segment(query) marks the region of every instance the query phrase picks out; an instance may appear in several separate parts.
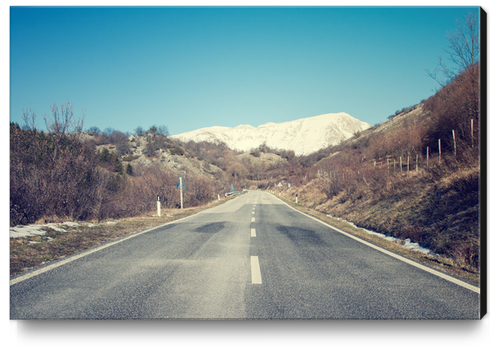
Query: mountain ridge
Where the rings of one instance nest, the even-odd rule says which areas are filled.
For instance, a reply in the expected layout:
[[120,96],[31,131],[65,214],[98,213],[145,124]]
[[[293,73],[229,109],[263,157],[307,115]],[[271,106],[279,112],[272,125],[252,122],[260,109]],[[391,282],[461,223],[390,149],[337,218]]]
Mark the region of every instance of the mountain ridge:
[[331,113],[279,123],[269,122],[255,127],[246,124],[242,124],[235,127],[211,126],[171,136],[171,138],[187,142],[191,141],[200,142],[224,142],[230,149],[241,151],[248,151],[265,143],[269,147],[284,150],[293,150],[298,155],[306,155],[327,147],[331,145],[335,145],[351,137],[356,133],[372,127],[367,123],[359,120],[344,112]]

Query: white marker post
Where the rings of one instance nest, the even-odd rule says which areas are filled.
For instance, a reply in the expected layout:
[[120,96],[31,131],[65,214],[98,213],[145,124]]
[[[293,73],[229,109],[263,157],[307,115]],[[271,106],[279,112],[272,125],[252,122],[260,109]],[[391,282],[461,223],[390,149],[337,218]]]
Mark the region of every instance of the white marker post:
[[298,202],[298,194],[296,194],[296,198],[295,201],[297,205]]
[[161,196],[157,195],[157,214],[159,218],[161,215],[161,206],[160,197]]

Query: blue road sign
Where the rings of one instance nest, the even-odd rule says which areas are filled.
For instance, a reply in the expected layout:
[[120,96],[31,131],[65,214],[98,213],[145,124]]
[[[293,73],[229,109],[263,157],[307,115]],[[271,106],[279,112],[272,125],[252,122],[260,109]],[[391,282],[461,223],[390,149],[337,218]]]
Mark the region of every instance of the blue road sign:
[[181,177],[183,176],[180,176],[178,182],[177,180],[176,186],[175,184],[176,189],[180,189],[181,188],[180,186],[180,182],[182,182],[182,189],[185,189],[185,182],[183,178]]

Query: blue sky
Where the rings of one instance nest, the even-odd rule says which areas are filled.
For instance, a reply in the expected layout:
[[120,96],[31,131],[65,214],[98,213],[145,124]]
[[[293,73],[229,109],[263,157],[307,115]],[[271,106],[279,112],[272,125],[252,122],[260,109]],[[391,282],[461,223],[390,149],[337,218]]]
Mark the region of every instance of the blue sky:
[[102,130],[109,127],[125,132],[132,132],[137,126],[166,125],[172,135],[209,126],[235,126],[246,123],[255,126],[269,122],[282,122],[334,112],[345,112],[372,125],[383,122],[397,110],[416,104],[432,95],[438,85],[423,69],[434,69],[448,44],[446,33],[455,29],[456,18],[463,18],[472,7],[145,7],[10,7],[10,120],[22,125],[21,108],[36,110],[38,129],[44,129],[43,114],[50,114],[50,104],[70,101],[74,105],[76,117],[86,108],[85,129],[95,125]]

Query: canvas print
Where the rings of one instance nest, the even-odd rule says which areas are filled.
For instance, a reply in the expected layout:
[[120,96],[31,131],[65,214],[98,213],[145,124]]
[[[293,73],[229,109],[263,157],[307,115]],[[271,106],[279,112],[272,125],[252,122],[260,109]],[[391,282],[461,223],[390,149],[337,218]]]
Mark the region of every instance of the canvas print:
[[479,7],[192,7],[47,7],[11,6],[10,11],[10,227],[10,321],[53,320],[480,320],[485,314],[482,204],[486,193],[481,188],[482,112],[480,40],[485,11]]

